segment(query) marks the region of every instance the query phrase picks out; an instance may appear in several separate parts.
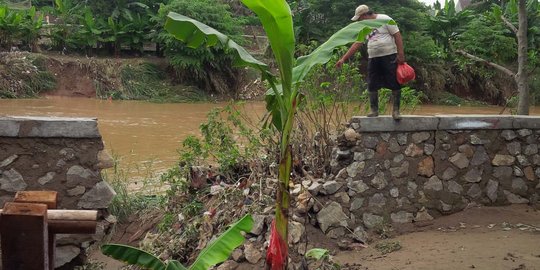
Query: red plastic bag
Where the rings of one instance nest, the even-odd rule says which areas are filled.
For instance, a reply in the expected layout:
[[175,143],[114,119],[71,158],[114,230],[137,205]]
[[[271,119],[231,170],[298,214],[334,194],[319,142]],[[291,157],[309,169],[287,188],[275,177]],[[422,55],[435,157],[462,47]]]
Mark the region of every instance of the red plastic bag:
[[397,79],[398,83],[402,85],[410,81],[415,79],[415,72],[413,68],[406,63],[402,63],[404,64],[398,64],[397,71]]
[[271,233],[269,246],[267,250],[266,263],[270,270],[280,270],[285,268],[286,263],[288,259],[288,249],[287,242],[283,240],[276,229],[275,220],[273,220],[271,226]]

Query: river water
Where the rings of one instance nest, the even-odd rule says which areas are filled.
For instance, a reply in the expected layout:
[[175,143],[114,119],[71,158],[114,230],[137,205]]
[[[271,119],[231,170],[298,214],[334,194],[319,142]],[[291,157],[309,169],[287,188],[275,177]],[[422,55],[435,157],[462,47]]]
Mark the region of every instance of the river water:
[[[44,116],[67,117],[89,117],[98,119],[98,125],[108,152],[120,161],[120,166],[134,176],[145,174],[148,170],[161,171],[173,166],[177,158],[177,149],[181,146],[181,142],[189,135],[199,135],[199,125],[206,120],[206,115],[211,109],[227,105],[227,103],[165,104],[152,103],[141,101],[113,101],[82,98],[52,97],[37,99],[0,100],[0,116]],[[440,106],[425,105],[415,110],[414,114],[421,115],[448,114],[499,114],[503,108],[494,106],[476,107]],[[247,102],[244,109],[252,116],[259,117],[263,115],[265,111],[264,102]],[[531,108],[531,114],[540,115],[540,107]]]

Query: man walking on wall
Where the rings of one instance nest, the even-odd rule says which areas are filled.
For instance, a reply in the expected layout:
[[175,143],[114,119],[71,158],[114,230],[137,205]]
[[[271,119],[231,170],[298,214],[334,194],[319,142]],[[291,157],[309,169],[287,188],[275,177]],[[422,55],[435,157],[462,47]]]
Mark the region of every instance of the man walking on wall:
[[[397,65],[405,62],[403,45],[401,33],[396,25],[385,25],[374,30],[368,35],[367,40],[368,54],[369,58],[368,63],[368,87],[370,106],[370,112],[367,117],[374,117],[378,116],[378,90],[384,87],[392,90],[393,104],[392,116],[396,121],[401,119],[399,110],[401,97],[401,88],[397,80],[396,75]],[[379,19],[391,20],[390,17],[384,14],[377,14],[370,10],[368,6],[361,5],[356,8],[354,17],[350,20],[356,21],[360,20]],[[341,68],[342,64],[352,56],[361,46],[362,42],[356,42],[351,46],[347,52],[336,64],[336,68]]]

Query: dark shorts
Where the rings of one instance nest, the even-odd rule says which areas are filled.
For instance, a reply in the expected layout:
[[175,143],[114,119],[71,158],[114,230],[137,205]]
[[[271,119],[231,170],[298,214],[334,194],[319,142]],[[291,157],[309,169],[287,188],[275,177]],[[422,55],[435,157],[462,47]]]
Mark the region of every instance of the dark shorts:
[[391,90],[399,90],[400,86],[397,80],[396,74],[397,68],[397,54],[393,54],[385,56],[370,58],[368,61],[368,91],[370,92],[377,91],[382,88],[387,88]]

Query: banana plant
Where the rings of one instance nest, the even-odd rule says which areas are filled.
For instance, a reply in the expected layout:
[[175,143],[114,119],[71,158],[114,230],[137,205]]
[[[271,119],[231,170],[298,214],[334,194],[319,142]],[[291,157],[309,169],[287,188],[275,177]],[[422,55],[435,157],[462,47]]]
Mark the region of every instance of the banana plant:
[[243,243],[245,239],[241,232],[247,233],[251,231],[254,222],[250,214],[248,214],[234,224],[226,231],[202,250],[198,257],[190,267],[186,267],[176,260],[161,261],[158,257],[147,252],[130,246],[114,244],[107,244],[102,246],[101,250],[103,254],[132,265],[137,265],[145,269],[158,270],[206,270],[213,266],[226,260],[234,249]]
[[358,41],[363,41],[373,28],[379,27],[387,23],[396,24],[392,21],[382,20],[375,20],[356,22],[350,24],[337,32],[325,43],[308,55],[295,59],[295,37],[291,9],[285,0],[241,0],[243,4],[256,13],[265,30],[279,69],[279,76],[273,75],[267,65],[256,59],[229,37],[202,23],[185,16],[173,12],[169,13],[165,28],[178,39],[184,42],[190,47],[211,46],[220,45],[230,50],[234,55],[234,65],[241,67],[251,67],[260,71],[263,79],[267,81],[271,88],[266,95],[266,107],[271,117],[271,123],[279,133],[280,139],[279,182],[276,203],[275,218],[272,223],[271,230],[270,244],[267,251],[266,261],[267,269],[278,270],[286,269],[288,256],[287,233],[289,210],[289,184],[292,166],[292,151],[290,141],[296,109],[301,99],[298,87],[313,66],[327,63],[330,59],[335,48]]

